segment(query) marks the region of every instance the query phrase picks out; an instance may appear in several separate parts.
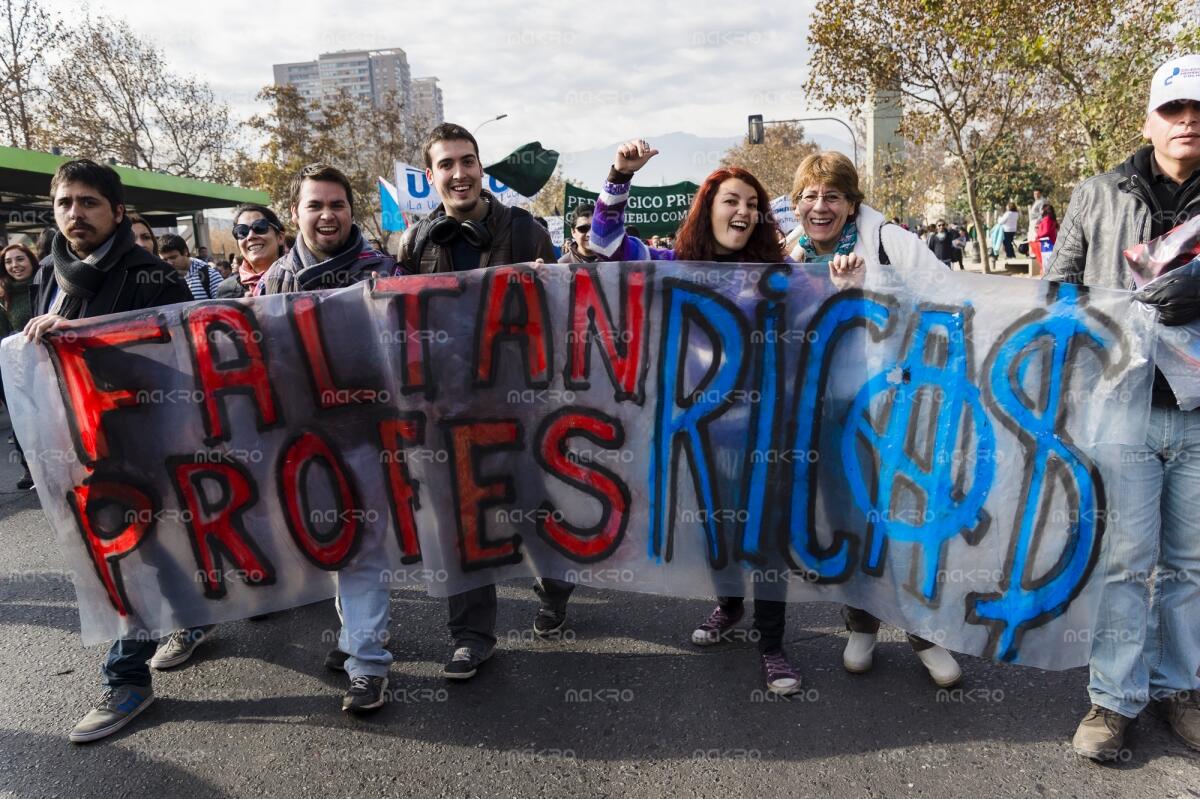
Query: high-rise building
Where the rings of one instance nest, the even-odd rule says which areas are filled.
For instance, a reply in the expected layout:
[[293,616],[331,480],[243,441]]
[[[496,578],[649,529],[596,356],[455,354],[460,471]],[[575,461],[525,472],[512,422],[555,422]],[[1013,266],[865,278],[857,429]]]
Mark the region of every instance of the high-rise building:
[[444,116],[443,96],[436,77],[414,78],[411,83],[413,99],[413,119],[417,126],[431,129],[445,121]]
[[[341,51],[320,54],[315,61],[280,64],[273,65],[275,85],[293,85],[305,99],[316,101],[332,97],[342,90],[354,98],[382,109],[391,97],[401,106],[406,129],[411,131],[416,120],[421,118],[413,113],[415,101],[410,69],[405,51],[399,47],[382,50]],[[441,110],[441,93],[436,86],[436,77],[422,81],[433,81],[437,110]]]

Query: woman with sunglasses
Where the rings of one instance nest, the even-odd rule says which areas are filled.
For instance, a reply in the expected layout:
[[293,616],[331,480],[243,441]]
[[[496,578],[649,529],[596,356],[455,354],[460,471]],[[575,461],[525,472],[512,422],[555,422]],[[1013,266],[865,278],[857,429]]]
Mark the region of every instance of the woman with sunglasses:
[[[624,214],[633,175],[659,152],[640,139],[621,144],[592,217],[589,248],[605,260],[686,260],[737,263],[778,263],[788,260],[779,242],[767,192],[751,173],[739,167],[723,167],[711,173],[698,190],[672,249],[654,248],[625,233]],[[801,674],[789,661],[783,648],[787,602],[755,598],[753,626],[757,634],[760,663],[768,691],[788,696],[801,690]],[[731,631],[744,615],[744,598],[740,596],[718,596],[718,605],[692,634],[691,641],[698,646],[709,646],[729,640]]]
[[261,278],[272,264],[285,253],[283,226],[278,217],[270,208],[256,204],[243,204],[235,210],[232,232],[242,259],[235,272],[221,282],[216,295],[218,299],[235,298],[255,294]]
[[[800,222],[792,255],[796,261],[818,263],[842,261],[831,269],[831,276],[840,288],[861,287],[869,270],[912,268],[945,271],[947,267],[916,235],[895,224],[887,223],[881,213],[863,203],[864,195],[860,189],[857,170],[847,157],[838,152],[823,152],[806,157],[798,167],[793,181],[792,200],[796,218]],[[872,666],[880,620],[867,611],[847,606],[845,614],[849,637],[843,656],[844,669],[852,673],[866,673]],[[948,688],[961,680],[961,669],[947,649],[908,633],[909,642],[937,685]]]

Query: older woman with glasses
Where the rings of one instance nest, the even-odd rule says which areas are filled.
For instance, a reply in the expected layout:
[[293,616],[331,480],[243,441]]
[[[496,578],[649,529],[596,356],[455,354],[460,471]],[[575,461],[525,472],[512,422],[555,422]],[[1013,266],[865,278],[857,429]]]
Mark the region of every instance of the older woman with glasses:
[[[896,224],[887,223],[881,213],[865,204],[856,169],[847,157],[837,152],[825,152],[806,157],[798,167],[793,181],[792,200],[796,217],[800,225],[789,239],[792,257],[799,262],[829,263],[832,281],[840,288],[862,287],[867,271],[884,269],[946,269],[920,238]],[[865,610],[846,606],[845,613],[849,637],[843,656],[844,667],[851,673],[864,673],[871,669],[880,621]],[[907,639],[937,685],[948,688],[961,680],[961,670],[952,655],[945,649],[910,633]]]

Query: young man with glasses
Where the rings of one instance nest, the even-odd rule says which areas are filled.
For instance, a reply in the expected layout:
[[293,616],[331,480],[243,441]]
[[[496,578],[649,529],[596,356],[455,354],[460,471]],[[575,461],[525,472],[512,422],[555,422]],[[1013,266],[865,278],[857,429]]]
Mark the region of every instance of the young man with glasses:
[[[1149,704],[1187,745],[1200,751],[1200,626],[1194,617],[1200,606],[1200,532],[1195,521],[1200,515],[1200,410],[1182,411],[1168,381],[1156,371],[1150,408],[1133,409],[1150,415],[1146,442],[1122,449],[1120,481],[1109,487],[1112,500],[1096,579],[1102,588],[1089,665],[1091,707],[1077,728],[1072,744],[1077,753],[1097,761],[1121,757],[1127,728]],[[1114,170],[1085,180],[1074,191],[1049,263],[1045,279],[1125,290],[1134,285],[1122,251],[1138,243],[1153,239],[1200,213],[1200,53],[1167,61],[1153,76],[1143,136],[1151,141]],[[1178,326],[1200,319],[1200,277],[1166,275],[1137,297],[1158,308],[1161,323]]]

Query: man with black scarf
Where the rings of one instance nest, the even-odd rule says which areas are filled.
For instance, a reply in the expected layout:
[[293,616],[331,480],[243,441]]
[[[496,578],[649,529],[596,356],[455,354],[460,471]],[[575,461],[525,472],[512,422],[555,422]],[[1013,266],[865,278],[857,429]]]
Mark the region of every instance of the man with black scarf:
[[392,276],[396,263],[390,257],[371,248],[353,221],[352,187],[347,177],[335,167],[319,163],[306,166],[291,184],[291,210],[293,223],[300,229],[294,247],[268,270],[263,278],[263,295],[344,287],[370,278],[373,272],[385,277]]
[[[1102,594],[1089,664],[1091,708],[1079,725],[1072,744],[1078,754],[1097,760],[1111,760],[1123,754],[1125,729],[1149,703],[1187,745],[1200,750],[1200,627],[1194,619],[1200,604],[1200,529],[1200,410],[1183,412],[1162,373],[1156,373],[1146,443],[1121,450],[1121,480],[1108,491],[1113,500],[1100,563]],[[1200,212],[1200,53],[1176,58],[1160,67],[1153,77],[1143,135],[1151,141],[1113,171],[1085,180],[1074,192],[1047,271],[1046,279],[1119,289],[1134,288],[1122,250],[1160,236]],[[1183,274],[1162,276],[1137,297],[1157,308],[1162,324],[1181,325],[1200,319],[1200,279]]]
[[[36,277],[36,314],[25,326],[25,336],[36,341],[69,320],[137,310],[192,300],[191,292],[173,268],[136,244],[130,220],[126,217],[121,180],[114,170],[85,159],[63,163],[53,176],[50,189],[58,231],[52,240],[51,255],[45,259]],[[116,640],[110,648],[102,672],[105,691],[100,702],[72,729],[70,740],[79,744],[115,734],[154,700],[148,663],[158,644],[153,640]]]
[[[319,163],[306,166],[291,182],[291,216],[298,229],[295,246],[269,268],[259,283],[261,295],[340,288],[369,279],[374,273],[385,277],[393,275],[394,260],[370,248],[353,221],[353,189],[347,177],[334,166]],[[342,623],[338,646],[326,658],[326,667],[348,673],[352,682],[341,703],[344,711],[358,713],[376,710],[386,703],[387,676],[393,655],[386,649],[391,598],[388,584],[383,580],[387,565],[360,551],[354,563],[338,573],[337,608]]]

